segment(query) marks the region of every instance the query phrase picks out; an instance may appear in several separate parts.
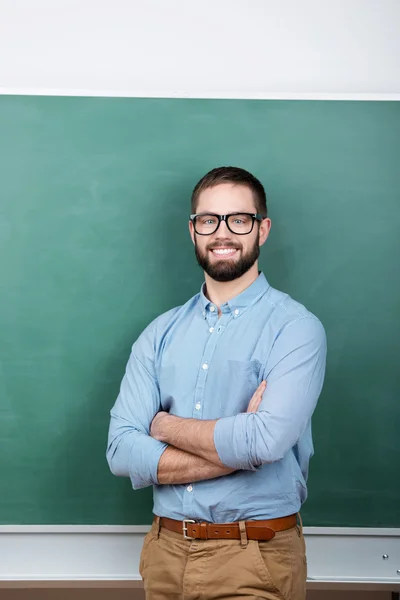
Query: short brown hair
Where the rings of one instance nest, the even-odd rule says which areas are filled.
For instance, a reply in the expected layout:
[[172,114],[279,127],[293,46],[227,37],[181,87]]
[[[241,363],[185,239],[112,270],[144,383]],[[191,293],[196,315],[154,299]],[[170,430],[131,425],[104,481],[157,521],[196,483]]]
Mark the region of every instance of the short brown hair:
[[191,212],[195,214],[198,199],[202,191],[223,183],[232,183],[238,185],[242,185],[250,188],[253,194],[256,206],[257,212],[267,218],[267,203],[266,194],[263,186],[259,180],[249,172],[242,168],[229,166],[230,167],[218,167],[213,169],[203,176],[201,180],[196,185],[192,193],[191,200]]

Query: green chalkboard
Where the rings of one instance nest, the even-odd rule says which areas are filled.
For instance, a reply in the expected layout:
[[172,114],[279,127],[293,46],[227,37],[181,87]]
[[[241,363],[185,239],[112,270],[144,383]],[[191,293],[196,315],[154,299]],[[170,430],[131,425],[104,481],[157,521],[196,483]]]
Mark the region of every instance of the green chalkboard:
[[151,490],[131,492],[129,481],[113,477],[108,470],[105,453],[110,406],[114,403],[132,342],[152,318],[198,293],[202,280],[187,230],[190,192],[198,179],[213,166],[233,164],[249,169],[266,184],[273,229],[260,263],[271,284],[291,294],[319,316],[327,330],[329,352],[326,382],[313,422],[316,455],[311,463],[308,500],[303,510],[305,525],[348,526],[400,526],[400,362],[400,102],[266,101],[33,97],[4,97],[0,98],[0,255],[1,259],[0,328],[0,522],[6,524],[143,524],[151,521]]

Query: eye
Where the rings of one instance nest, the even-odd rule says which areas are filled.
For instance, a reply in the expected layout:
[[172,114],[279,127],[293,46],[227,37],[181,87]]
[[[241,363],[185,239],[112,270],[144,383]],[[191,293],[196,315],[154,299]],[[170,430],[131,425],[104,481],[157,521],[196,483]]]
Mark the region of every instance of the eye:
[[205,225],[215,225],[216,221],[215,217],[209,216],[205,216],[201,219],[201,223]]
[[232,223],[235,225],[239,226],[243,226],[248,224],[250,220],[247,214],[238,214],[236,215],[232,215]]

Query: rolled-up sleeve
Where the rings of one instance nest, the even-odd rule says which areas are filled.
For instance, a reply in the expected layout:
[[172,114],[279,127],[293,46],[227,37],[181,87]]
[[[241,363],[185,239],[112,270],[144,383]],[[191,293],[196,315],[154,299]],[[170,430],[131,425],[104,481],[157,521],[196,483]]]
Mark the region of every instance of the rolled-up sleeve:
[[134,345],[128,362],[118,397],[111,411],[111,416],[108,439],[107,458],[112,473],[119,476],[129,477],[134,489],[143,488],[158,483],[157,473],[159,460],[167,445],[156,440],[149,435],[151,421],[160,409],[160,399],[159,390],[154,371],[152,329],[149,325]]
[[286,326],[276,339],[266,365],[263,378],[267,381],[267,387],[258,411],[254,413],[241,413],[232,417],[223,418],[217,421],[214,433],[214,443],[220,459],[227,466],[234,469],[254,470],[264,463],[278,461],[298,442],[314,412],[323,385],[326,359],[326,338],[324,328],[318,319],[312,316],[299,319]]

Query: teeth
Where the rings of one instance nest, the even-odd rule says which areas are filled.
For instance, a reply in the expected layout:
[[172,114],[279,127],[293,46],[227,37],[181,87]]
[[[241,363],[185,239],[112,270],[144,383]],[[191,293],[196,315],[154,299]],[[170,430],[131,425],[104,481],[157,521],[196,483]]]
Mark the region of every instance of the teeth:
[[236,251],[236,249],[213,249],[213,252],[217,254],[229,254]]

